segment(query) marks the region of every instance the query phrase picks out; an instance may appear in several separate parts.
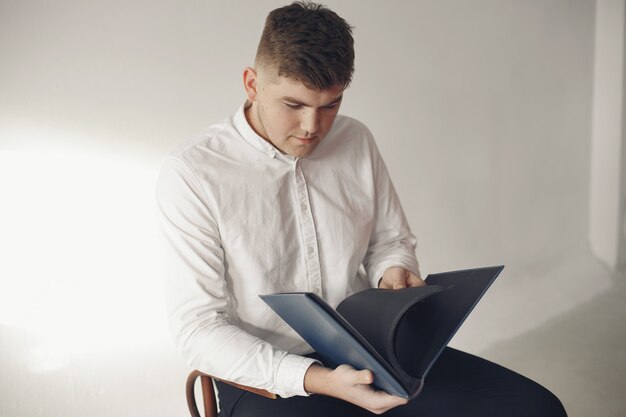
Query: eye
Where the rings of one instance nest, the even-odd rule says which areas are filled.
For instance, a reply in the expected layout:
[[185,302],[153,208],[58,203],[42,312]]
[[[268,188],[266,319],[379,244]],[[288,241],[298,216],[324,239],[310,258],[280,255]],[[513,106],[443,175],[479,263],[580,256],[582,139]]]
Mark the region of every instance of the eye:
[[302,106],[298,104],[283,103],[288,107],[288,108],[296,110],[301,108]]

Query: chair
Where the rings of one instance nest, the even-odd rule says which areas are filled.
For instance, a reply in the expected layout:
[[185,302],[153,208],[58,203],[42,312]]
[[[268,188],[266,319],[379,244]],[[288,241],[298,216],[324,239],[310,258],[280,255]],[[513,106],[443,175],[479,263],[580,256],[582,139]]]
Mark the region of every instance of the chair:
[[205,417],[217,417],[217,402],[213,382],[213,380],[220,381],[241,389],[272,399],[276,399],[276,395],[265,390],[250,387],[219,379],[194,369],[188,376],[186,386],[186,395],[188,407],[192,417],[202,417],[199,412],[197,406],[194,389],[197,378],[200,376]]

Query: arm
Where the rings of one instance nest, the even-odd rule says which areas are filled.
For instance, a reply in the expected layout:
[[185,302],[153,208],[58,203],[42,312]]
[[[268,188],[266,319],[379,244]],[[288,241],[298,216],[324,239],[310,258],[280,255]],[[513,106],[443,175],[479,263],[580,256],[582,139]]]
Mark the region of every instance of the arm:
[[270,391],[285,397],[296,395],[306,395],[303,385],[304,374],[313,361],[275,348],[269,343],[242,330],[231,316],[231,301],[225,278],[226,274],[217,217],[212,211],[210,201],[191,168],[179,158],[169,158],[164,162],[156,187],[159,220],[165,238],[163,254],[167,308],[170,328],[177,344],[188,364],[194,368],[222,379]]
[[368,249],[363,262],[371,284],[374,287],[395,289],[400,288],[425,285],[421,277],[417,260],[415,256],[416,242],[415,236],[411,232],[400,202],[390,178],[386,167],[371,135],[369,135],[371,154],[374,189],[374,227],[370,237]]

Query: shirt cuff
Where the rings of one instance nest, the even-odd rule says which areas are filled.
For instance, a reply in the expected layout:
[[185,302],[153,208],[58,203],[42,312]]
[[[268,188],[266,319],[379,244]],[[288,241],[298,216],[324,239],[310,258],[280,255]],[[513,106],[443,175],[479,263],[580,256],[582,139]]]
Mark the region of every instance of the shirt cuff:
[[321,363],[314,359],[300,356],[292,354],[288,354],[283,358],[278,367],[276,378],[278,390],[275,392],[283,398],[286,398],[298,395],[301,396],[306,396],[310,395],[304,390],[304,378],[308,369],[313,363]]

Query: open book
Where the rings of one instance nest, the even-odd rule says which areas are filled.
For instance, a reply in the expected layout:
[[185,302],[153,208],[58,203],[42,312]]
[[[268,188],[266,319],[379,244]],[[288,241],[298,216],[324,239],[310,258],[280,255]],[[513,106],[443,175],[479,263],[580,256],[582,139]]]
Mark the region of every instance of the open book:
[[414,398],[422,389],[426,375],[445,347],[487,289],[505,266],[495,266],[475,269],[432,274],[426,278],[426,286],[398,290],[368,289],[347,297],[334,310],[316,294],[304,292],[263,295],[259,296],[295,330],[323,358],[325,365],[333,368],[341,364],[349,364],[358,369],[370,369],[374,374],[374,386],[389,393],[406,398]]

